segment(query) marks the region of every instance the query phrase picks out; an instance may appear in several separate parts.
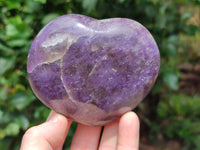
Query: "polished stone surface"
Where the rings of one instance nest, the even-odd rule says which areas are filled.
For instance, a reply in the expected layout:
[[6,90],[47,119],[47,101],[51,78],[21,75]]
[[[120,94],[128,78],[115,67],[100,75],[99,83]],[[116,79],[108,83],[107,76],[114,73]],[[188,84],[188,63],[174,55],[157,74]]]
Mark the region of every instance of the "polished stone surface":
[[50,108],[80,123],[93,126],[104,125],[118,118],[124,113],[133,109],[141,102],[151,89],[158,75],[160,64],[160,57],[158,48],[153,38],[147,29],[137,22],[129,19],[121,18],[115,18],[102,20],[98,20],[81,15],[70,14],[62,16],[55,19],[45,26],[38,34],[33,42],[28,56],[27,69],[30,83],[33,90],[37,97]]

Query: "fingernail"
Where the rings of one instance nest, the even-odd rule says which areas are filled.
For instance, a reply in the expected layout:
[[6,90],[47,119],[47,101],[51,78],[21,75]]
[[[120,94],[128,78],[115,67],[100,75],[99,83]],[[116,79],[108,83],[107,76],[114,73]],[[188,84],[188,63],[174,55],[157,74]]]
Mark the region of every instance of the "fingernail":
[[58,117],[56,113],[53,113],[50,118],[48,118],[47,122],[57,122],[58,121]]

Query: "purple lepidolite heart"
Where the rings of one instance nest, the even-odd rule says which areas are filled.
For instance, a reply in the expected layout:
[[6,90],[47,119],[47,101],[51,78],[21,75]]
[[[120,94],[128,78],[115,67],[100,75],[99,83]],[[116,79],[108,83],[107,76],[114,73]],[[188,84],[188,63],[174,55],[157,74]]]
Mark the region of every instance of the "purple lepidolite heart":
[[137,22],[129,19],[121,18],[115,18],[102,20],[98,20],[81,15],[71,14],[59,17],[47,24],[39,33],[33,42],[28,56],[27,69],[30,83],[33,90],[37,97],[46,105],[50,108],[66,116],[71,119],[83,124],[95,126],[104,125],[118,118],[124,113],[133,109],[140,103],[149,92],[153,85],[158,75],[160,64],[160,57],[158,48],[153,38],[147,29]]

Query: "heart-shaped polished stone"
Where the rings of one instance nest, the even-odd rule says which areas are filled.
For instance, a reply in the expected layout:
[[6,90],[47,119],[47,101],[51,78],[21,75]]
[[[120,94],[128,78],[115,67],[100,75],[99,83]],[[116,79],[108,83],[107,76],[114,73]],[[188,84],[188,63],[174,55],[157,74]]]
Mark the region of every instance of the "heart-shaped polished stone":
[[119,118],[122,114],[135,108],[144,98],[148,94],[156,79],[159,71],[160,63],[160,57],[158,48],[153,38],[147,29],[139,23],[130,19],[120,18],[115,18],[102,20],[98,20],[81,15],[71,14],[59,17],[47,24],[38,34],[32,44],[28,57],[27,69],[30,83],[33,90],[37,97],[46,105],[50,108],[66,116],[71,119],[83,124],[95,126],[104,125]]

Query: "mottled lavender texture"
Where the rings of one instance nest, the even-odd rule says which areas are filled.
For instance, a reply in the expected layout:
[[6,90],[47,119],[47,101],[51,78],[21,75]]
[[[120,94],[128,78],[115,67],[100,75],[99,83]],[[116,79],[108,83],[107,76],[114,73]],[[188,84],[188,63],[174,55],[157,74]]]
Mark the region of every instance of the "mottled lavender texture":
[[158,48],[153,38],[146,28],[137,22],[129,19],[121,18],[115,18],[102,20],[98,20],[81,15],[70,14],[59,17],[48,24],[41,30],[33,42],[28,57],[27,69],[30,83],[33,90],[39,99],[50,108],[80,123],[93,126],[99,126],[104,125],[118,118],[124,113],[133,109],[140,103],[149,92],[153,85],[158,75],[160,64],[160,57]]

